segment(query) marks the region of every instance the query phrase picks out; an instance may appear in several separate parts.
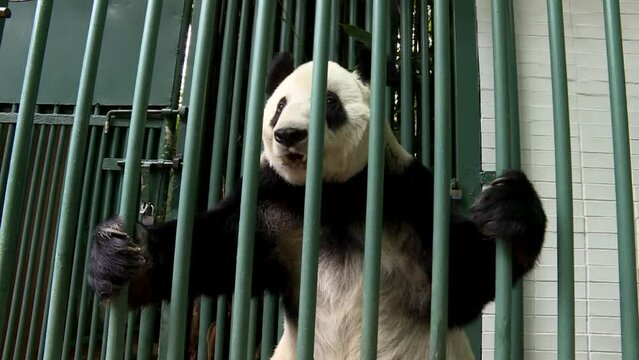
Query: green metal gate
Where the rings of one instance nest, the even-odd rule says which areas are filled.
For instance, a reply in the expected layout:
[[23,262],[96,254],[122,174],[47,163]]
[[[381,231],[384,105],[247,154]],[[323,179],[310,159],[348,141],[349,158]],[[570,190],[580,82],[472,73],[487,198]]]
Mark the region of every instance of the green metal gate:
[[[371,130],[370,179],[381,179],[383,122],[390,119],[403,145],[434,171],[436,180],[433,286],[433,317],[431,321],[431,359],[443,359],[446,333],[448,208],[467,208],[490,174],[481,173],[479,93],[475,3],[461,0],[328,1],[282,0],[278,1],[94,0],[92,6],[81,0],[0,1],[0,193],[3,205],[0,232],[0,347],[3,359],[109,358],[224,359],[268,358],[281,332],[281,302],[273,293],[251,299],[250,291],[256,187],[266,64],[275,51],[293,51],[297,65],[311,58],[323,65],[330,58],[354,69],[357,42],[372,47]],[[118,213],[131,233],[134,222],[178,218],[172,302],[128,312],[124,296],[103,307],[86,287],[85,264],[90,246],[90,231],[98,221]],[[618,0],[604,0],[613,114],[618,214],[624,359],[639,359],[639,346],[632,196],[628,132]],[[561,0],[548,0],[557,158],[559,269],[560,358],[574,359],[574,291],[569,127]],[[187,298],[192,223],[195,211],[214,206],[242,172],[243,178],[237,273],[233,298]],[[518,110],[512,1],[492,0],[497,134],[497,171],[519,166]],[[320,204],[322,127],[310,131],[298,359],[312,359],[318,229],[313,228]],[[498,249],[496,359],[523,359],[521,286],[511,292],[510,257],[508,248]],[[374,295],[379,288],[381,185],[379,181],[370,183],[366,229],[365,292]],[[365,297],[361,357],[372,360],[376,356],[377,296]],[[385,87],[387,54],[394,59],[401,75],[396,86]],[[314,94],[324,93],[325,66],[316,66]],[[468,328],[477,355],[480,349],[480,321]],[[11,18],[2,18],[2,8],[9,6]],[[313,107],[315,117],[323,110]]]

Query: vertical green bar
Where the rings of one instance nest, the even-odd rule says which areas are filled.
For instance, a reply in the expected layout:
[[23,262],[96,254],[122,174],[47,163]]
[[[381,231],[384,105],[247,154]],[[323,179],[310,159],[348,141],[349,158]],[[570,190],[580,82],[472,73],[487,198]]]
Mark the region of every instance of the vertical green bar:
[[254,237],[256,218],[257,183],[259,171],[259,158],[261,147],[260,139],[264,99],[264,82],[266,73],[267,53],[275,11],[275,1],[261,0],[257,4],[253,44],[250,63],[250,87],[247,101],[246,136],[243,164],[243,175],[241,195],[241,205],[239,226],[235,289],[233,300],[231,334],[230,360],[245,360],[249,302],[251,297],[251,289]]
[[[508,84],[508,23],[509,13],[508,0],[492,0],[492,28],[494,68],[496,149],[496,169],[498,175],[511,166],[511,156],[509,114],[509,100],[510,96]],[[511,354],[510,348],[511,342],[511,306],[512,270],[510,249],[505,241],[498,239],[496,246],[496,286],[495,309],[495,360],[502,360],[509,359]]]
[[[232,58],[236,39],[236,28],[238,8],[237,0],[233,2],[227,2],[220,68],[218,84],[214,128],[214,134],[209,182],[208,209],[212,208],[219,202],[222,179],[222,170],[225,152],[224,152],[228,123],[227,113],[230,89]],[[201,296],[200,301],[200,310],[198,352],[198,358],[202,360],[207,357],[207,338],[208,330],[213,318],[213,299],[209,296]],[[200,31],[208,32],[209,37],[203,39],[208,47],[212,48],[212,35],[217,17],[217,2],[209,5],[210,9],[203,8],[208,4],[203,3],[200,18]],[[205,56],[198,65],[207,67],[200,70],[205,82],[199,85],[202,98],[196,100],[203,102],[206,91],[208,77],[206,76],[211,56],[211,49],[205,49],[206,53],[199,56]],[[199,110],[203,119],[204,114],[203,105]],[[205,10],[211,12],[204,19]],[[202,30],[202,26],[206,26],[211,29]],[[198,56],[197,47],[195,56]],[[194,203],[187,206],[193,207]],[[204,121],[196,118],[200,122]],[[187,141],[191,140],[187,136]]]
[[[248,50],[250,9],[248,0],[243,0],[240,18],[238,47],[236,58],[230,121],[228,149],[227,153],[225,190],[226,194],[232,191],[236,181],[237,151],[237,140],[239,131],[240,113],[242,102],[246,54]],[[227,295],[219,295],[217,301],[215,349],[214,360],[220,360],[224,359],[224,352],[226,340],[227,316]],[[288,0],[290,4],[293,0]]]
[[330,15],[329,38],[329,57],[328,59],[332,61],[339,62],[340,52],[339,54],[340,46],[340,31],[341,5],[341,0],[332,0],[331,5]]
[[558,258],[558,359],[565,360],[575,359],[574,260],[573,211],[572,174],[569,116],[569,106],[563,16],[562,0],[547,0],[549,32],[554,124],[556,185],[557,201],[557,236]]
[[[294,16],[293,12],[294,0],[282,0],[282,12],[280,40],[280,51],[285,52],[291,51],[293,47],[293,38]],[[239,44],[241,45],[241,41]]]
[[434,26],[435,104],[435,135],[434,158],[434,210],[433,242],[432,291],[430,333],[430,360],[446,359],[446,338],[448,326],[448,274],[450,194],[449,190],[451,177],[451,152],[450,148],[451,140],[451,84],[450,69],[451,65],[450,42],[450,2],[446,0],[435,0],[433,19]]
[[265,291],[264,298],[262,328],[261,353],[261,359],[269,359],[272,354],[275,345],[276,327],[277,329],[275,322],[277,317],[279,297],[275,294]]
[[[130,126],[129,130],[125,163],[122,188],[120,200],[119,216],[123,221],[127,233],[134,235],[138,211],[138,196],[140,177],[140,165],[145,131],[146,115],[149,99],[160,21],[163,0],[149,0],[147,7],[140,55],[137,72]],[[108,329],[107,360],[121,359],[124,348],[124,336],[127,317],[127,290],[111,302]]]
[[294,42],[293,49],[295,64],[296,67],[300,65],[305,59],[304,51],[306,35],[306,18],[307,0],[296,0],[295,30],[294,33],[296,37]]
[[[0,45],[1,47],[2,41],[4,26],[5,18],[0,18]],[[0,7],[8,7],[8,0],[0,0]]]
[[258,311],[259,299],[256,297],[252,297],[250,301],[249,312],[249,318],[248,335],[246,341],[246,345],[247,351],[246,355],[246,360],[255,360],[255,354],[257,334],[257,323]]
[[[348,35],[348,66],[350,69],[354,69],[356,65],[356,41],[354,37]],[[349,24],[357,26],[357,17],[358,13],[357,8],[357,0],[349,0],[349,8],[348,12],[349,16]]]
[[3,345],[2,359],[9,359],[13,350],[18,355],[21,349],[17,344],[16,331],[24,322],[27,315],[26,308],[29,303],[29,298],[35,262],[38,251],[37,242],[32,240],[38,237],[46,198],[45,193],[46,185],[48,185],[53,138],[53,131],[49,131],[49,142],[45,142],[46,126],[39,126],[36,154],[34,158],[30,183],[28,190],[27,206],[25,214],[20,243],[19,257],[9,313],[9,319]]
[[413,1],[409,0],[401,0],[400,7],[400,49],[401,53],[400,58],[400,72],[401,80],[400,103],[401,124],[400,131],[400,138],[402,146],[411,154],[413,154],[414,130],[414,98],[412,82],[412,76],[413,72],[412,65],[412,46],[413,38],[412,34],[413,26],[412,20],[413,18]]
[[624,360],[639,359],[639,318],[637,306],[637,282],[635,272],[637,268],[635,246],[635,235],[629,138],[627,100],[625,85],[625,69],[623,55],[619,2],[618,0],[604,0],[604,12],[610,98],[613,142],[617,220],[621,318],[622,354]]
[[[508,100],[509,108],[509,115],[510,159],[510,168],[517,169],[521,168],[519,121],[518,77],[517,66],[515,33],[514,16],[514,1],[508,1],[508,26],[507,36],[508,74],[509,96]],[[511,297],[511,360],[523,360],[524,356],[524,334],[523,301],[523,279],[521,279],[512,286]]]
[[[57,223],[54,215],[57,207],[56,198],[57,192],[50,192],[48,197],[43,234],[40,245],[41,251],[38,267],[38,272],[36,278],[30,322],[26,358],[30,359],[34,358],[35,350],[35,331],[38,327],[39,311],[42,301],[42,295],[46,289],[45,317],[49,307],[50,289],[52,274],[52,268],[49,269],[49,281],[45,283],[45,276],[49,259],[41,254],[45,255],[53,238],[47,235],[54,231]],[[58,189],[60,178],[60,173],[65,162],[63,157],[65,142],[68,126],[61,126],[57,134],[56,147],[54,155],[54,166],[49,185],[51,189]],[[50,267],[55,266],[55,260],[52,260]],[[42,332],[40,336],[44,336],[44,326],[42,326]],[[54,132],[53,128],[50,132]]]
[[430,87],[430,63],[428,25],[428,8],[427,1],[419,1],[420,20],[421,19],[419,26],[420,56],[421,65],[420,70],[421,77],[420,92],[421,122],[421,163],[427,167],[431,167],[431,153],[430,140],[431,136],[430,127],[431,120]]
[[85,247],[87,236],[91,229],[90,222],[90,202],[92,188],[97,176],[90,165],[98,161],[95,157],[97,150],[98,134],[96,128],[92,128],[91,131],[86,161],[88,165],[84,167],[84,172],[80,206],[78,226],[75,235],[75,240],[73,262],[72,279],[66,311],[66,316],[62,351],[63,359],[69,359],[72,347],[74,345],[73,338],[75,328],[78,324],[76,320],[77,313],[76,308],[78,298],[77,294],[82,294],[82,284],[81,284],[86,250]]
[[68,299],[70,278],[73,258],[73,241],[77,225],[80,198],[81,194],[77,191],[81,186],[86,155],[86,146],[89,122],[98,64],[108,4],[108,0],[95,0],[93,7],[82,68],[68,156],[69,162],[74,166],[67,166],[60,210],[60,223],[58,229],[55,256],[55,266],[53,270],[53,282],[51,292],[51,309],[47,323],[47,340],[45,344],[45,353],[47,357],[54,358],[60,357],[61,353]]
[[[14,276],[15,267],[17,238],[19,231],[23,209],[23,200],[29,154],[30,142],[33,129],[33,122],[42,68],[51,15],[53,0],[39,0],[37,5],[22,89],[14,143],[10,164],[0,227],[0,309],[6,309]],[[6,311],[0,311],[0,331],[6,327]]]
[[[7,179],[10,161],[10,158],[13,146],[15,131],[15,124],[12,123],[8,124],[8,129],[6,137],[3,151],[2,162],[0,170],[0,218],[2,215],[2,210],[3,212],[2,204],[4,204],[4,199],[6,194],[5,190],[6,190]],[[2,327],[0,322],[0,336],[2,333]]]
[[386,121],[386,62],[388,31],[389,25],[386,0],[375,0],[373,4],[372,52],[371,67],[370,122],[367,187],[366,219],[365,228],[364,274],[361,351],[361,360],[372,360],[377,358],[378,324],[380,281],[380,272],[382,229],[383,203],[385,131]]
[[[99,142],[99,148],[97,158],[93,166],[93,170],[95,177],[92,186],[90,203],[91,205],[89,219],[89,228],[93,228],[96,224],[98,220],[99,207],[102,193],[102,186],[104,183],[104,173],[101,169],[101,165],[106,153],[106,135],[102,130]],[[76,344],[81,344],[84,334],[86,324],[87,312],[92,295],[87,285],[87,267],[85,266],[83,273],[82,280],[81,295],[79,307],[78,324],[75,341]],[[90,235],[85,233],[83,235],[87,245],[85,249],[84,264],[87,264],[91,251],[91,239]],[[73,360],[80,360],[82,353],[76,350]],[[97,127],[91,131],[101,131]]]
[[303,240],[301,260],[300,291],[297,356],[297,360],[309,360],[313,359],[317,281],[319,237],[322,184],[323,148],[325,121],[326,85],[327,81],[328,51],[330,11],[331,0],[316,2],[314,33],[311,114],[309,129],[308,154],[308,163],[305,190]]
[[[197,195],[197,183],[199,174],[200,152],[207,91],[208,75],[212,51],[212,40],[215,30],[215,19],[217,4],[217,0],[207,0],[202,2],[194,59],[193,78],[191,85],[191,95],[189,120],[186,126],[186,139],[184,153],[184,159],[177,220],[176,239],[171,296],[170,321],[171,326],[169,332],[167,358],[172,359],[182,359],[184,355],[184,342],[186,330],[187,316],[190,254]],[[236,14],[237,2],[229,3],[226,34],[233,30]],[[216,125],[216,141],[223,144],[224,126]],[[222,70],[220,86],[227,85],[228,79]],[[225,34],[225,56],[229,54],[226,44],[227,39]],[[213,154],[214,158],[221,155]],[[221,105],[217,103],[218,109]]]

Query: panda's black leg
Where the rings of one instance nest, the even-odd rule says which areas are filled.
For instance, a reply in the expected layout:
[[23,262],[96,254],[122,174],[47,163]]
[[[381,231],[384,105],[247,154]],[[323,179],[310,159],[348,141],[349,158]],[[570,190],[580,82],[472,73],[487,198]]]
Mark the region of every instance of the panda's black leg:
[[511,245],[513,257],[513,276],[515,281],[533,267],[542,247],[546,226],[546,217],[540,200],[531,183],[521,171],[510,170],[505,172],[491,183],[489,187],[480,194],[472,208],[472,220],[483,234],[498,241],[508,241]]

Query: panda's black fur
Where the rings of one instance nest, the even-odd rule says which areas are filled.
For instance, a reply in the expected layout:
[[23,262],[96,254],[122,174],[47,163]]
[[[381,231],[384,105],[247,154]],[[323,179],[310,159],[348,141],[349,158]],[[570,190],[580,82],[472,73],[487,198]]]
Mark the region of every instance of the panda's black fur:
[[[433,183],[430,171],[416,161],[409,158],[399,165],[388,163],[394,159],[393,151],[398,151],[387,128],[387,162],[384,177],[384,231],[387,247],[383,249],[382,289],[379,358],[421,358],[427,349],[428,330],[432,255]],[[524,174],[518,171],[507,171],[478,196],[469,218],[454,214],[450,218],[449,326],[452,331],[477,317],[485,304],[495,297],[495,238],[510,242],[513,254],[513,281],[517,280],[533,267],[542,246],[546,220],[539,198]],[[299,261],[304,200],[304,185],[285,180],[281,169],[271,165],[273,155],[266,154],[260,171],[253,271],[253,292],[258,295],[267,289],[284,295],[287,322],[284,338],[272,359],[293,359],[299,285]],[[119,219],[110,219],[97,227],[88,273],[89,284],[103,300],[117,294],[124,285],[130,282],[129,305],[136,307],[170,298],[176,221],[146,227],[138,224],[135,238],[127,236]],[[322,189],[319,298],[318,307],[324,306],[329,314],[332,306],[353,307],[344,311],[358,313],[361,299],[342,301],[339,296],[358,296],[351,288],[361,280],[361,258],[366,207],[367,167],[362,168],[342,181],[325,181]],[[241,195],[236,191],[228,195],[215,209],[196,215],[193,235],[189,290],[192,297],[202,294],[214,295],[233,292]],[[359,330],[334,329],[320,318],[324,312],[318,310],[315,359],[358,359],[359,339],[343,339],[339,337],[359,337]],[[304,139],[305,134],[289,127],[276,130],[282,114],[287,108],[287,97],[282,97],[267,104],[264,116],[264,131],[273,131],[277,143],[293,146]],[[338,93],[329,86],[327,100],[327,131],[338,131],[349,123],[348,113]],[[280,84],[294,73],[291,55],[276,56],[268,74],[266,88],[268,96],[274,95]],[[420,332],[413,343],[401,344],[406,332]],[[330,70],[347,74],[337,64],[331,64]],[[357,326],[360,316],[355,314],[349,326]],[[469,357],[460,349],[455,360]],[[356,74],[365,85],[368,74]],[[407,324],[393,323],[395,315]],[[457,343],[448,343],[454,354]],[[367,100],[367,90],[364,86],[362,93]]]

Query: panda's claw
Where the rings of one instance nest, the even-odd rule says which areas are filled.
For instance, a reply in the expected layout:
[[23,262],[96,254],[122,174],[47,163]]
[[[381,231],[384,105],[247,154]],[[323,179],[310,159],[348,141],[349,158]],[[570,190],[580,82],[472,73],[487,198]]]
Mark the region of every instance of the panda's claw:
[[546,226],[546,217],[540,200],[533,186],[523,172],[516,170],[508,170],[492,182],[489,187],[480,194],[472,208],[472,220],[477,225],[481,232],[490,238],[503,240],[511,243],[514,255],[518,257],[524,267],[531,266],[538,255],[542,245]]
[[94,242],[88,266],[88,282],[90,286],[103,301],[118,295],[131,280],[135,278],[143,277],[151,265],[152,259],[148,249],[148,232],[138,223],[135,237],[129,236],[124,229],[122,221],[118,218],[113,218],[102,223],[96,227],[93,238]]

